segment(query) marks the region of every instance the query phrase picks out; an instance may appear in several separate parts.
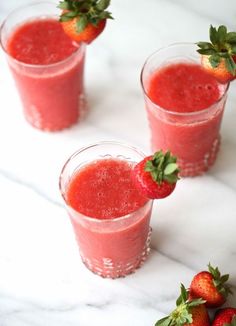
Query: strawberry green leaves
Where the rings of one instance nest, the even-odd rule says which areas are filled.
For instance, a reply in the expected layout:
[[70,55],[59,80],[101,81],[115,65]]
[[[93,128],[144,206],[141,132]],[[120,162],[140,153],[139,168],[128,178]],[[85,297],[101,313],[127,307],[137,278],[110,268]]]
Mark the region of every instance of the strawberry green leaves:
[[83,31],[89,24],[94,24],[92,25],[97,26],[100,21],[106,19],[113,19],[110,12],[106,10],[110,4],[110,0],[79,0],[81,1],[75,0],[64,0],[60,1],[58,7],[63,10],[63,11],[60,17],[60,22],[66,22],[75,18],[78,18],[76,24],[77,32],[79,33]]
[[77,20],[76,24],[76,28],[78,33],[82,32],[86,27],[88,24],[88,20],[87,16],[83,15],[84,16],[81,16],[79,20]]
[[132,172],[132,178],[137,188],[142,194],[148,198],[153,199],[161,199],[165,198],[171,194],[174,190],[176,186],[177,180],[179,179],[178,175],[179,171],[176,157],[172,156],[170,152],[168,151],[165,153],[161,150],[154,154],[146,157],[135,165]]
[[187,304],[189,308],[190,307],[193,307],[198,306],[205,303],[206,301],[201,298],[196,298],[189,300],[189,292],[181,282],[181,293],[176,302],[176,305],[177,307],[181,305],[182,304]]
[[225,57],[225,61],[227,69],[234,77],[236,74],[236,65],[234,61],[231,56],[227,55],[229,56]]
[[110,0],[101,0],[97,3],[96,7],[98,10],[103,11],[108,8],[108,7],[110,4]]
[[150,172],[153,179],[155,181],[159,184],[161,184],[164,180],[170,183],[171,184],[176,183],[179,178],[178,177],[179,169],[177,163],[177,159],[176,157],[171,155],[170,151],[167,151],[164,155],[163,151],[158,151],[153,155],[152,159],[147,161],[145,167],[145,171]]
[[219,271],[218,267],[214,268],[212,267],[210,263],[208,265],[208,269],[211,274],[213,277],[213,283],[216,288],[225,298],[230,294],[232,294],[232,290],[230,288],[226,283],[227,282],[229,278],[229,274],[221,275],[220,271]]
[[156,322],[155,326],[180,326],[193,323],[193,316],[191,310],[193,308],[200,306],[206,302],[200,298],[193,299],[189,299],[189,294],[183,284],[181,284],[181,293],[179,297],[176,302],[176,307],[171,313],[169,316],[163,318]]
[[197,44],[199,48],[197,51],[202,55],[206,55],[209,56],[209,62],[213,68],[217,68],[222,60],[224,60],[227,69],[234,77],[236,74],[236,65],[232,56],[236,55],[236,32],[228,32],[226,26],[222,25],[217,28],[211,25],[209,31],[209,37],[211,42],[198,42]]
[[172,322],[170,316],[166,316],[168,317],[165,317],[161,319],[155,323],[155,326],[170,326]]
[[182,283],[181,284],[181,289],[180,287],[181,292],[180,296],[177,298],[176,302],[176,306],[178,306],[183,303],[187,301],[188,297],[188,293],[186,289]]

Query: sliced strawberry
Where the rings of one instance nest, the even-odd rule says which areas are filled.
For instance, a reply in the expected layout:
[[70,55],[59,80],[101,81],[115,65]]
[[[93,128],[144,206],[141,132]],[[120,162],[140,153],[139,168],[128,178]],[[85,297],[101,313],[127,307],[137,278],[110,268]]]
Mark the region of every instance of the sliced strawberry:
[[222,83],[226,83],[232,80],[236,77],[236,65],[235,61],[236,49],[236,32],[228,32],[226,27],[223,25],[219,26],[218,29],[211,25],[209,31],[210,42],[198,42],[197,44],[199,48],[197,51],[203,56],[201,61],[204,68],[217,79]]
[[170,152],[163,153],[162,151],[157,151],[154,155],[147,157],[135,166],[132,172],[133,179],[137,188],[145,195],[149,198],[153,199],[157,199],[164,198],[171,194],[175,188],[178,177],[179,170],[176,161],[177,161],[176,157],[172,156]]
[[228,274],[222,276],[218,268],[213,268],[210,263],[208,266],[209,271],[203,271],[195,275],[191,283],[190,288],[190,292],[193,297],[200,297],[206,300],[206,307],[213,307],[217,308],[224,304],[229,293],[232,293],[230,288],[227,283],[229,276]]
[[112,19],[111,13],[105,10],[110,4],[110,0],[79,0],[65,0],[60,2],[58,8],[62,9],[62,13],[60,17],[60,21],[64,30],[66,34],[74,40],[78,42],[84,42],[88,44],[92,42],[104,29],[106,24],[106,19]]

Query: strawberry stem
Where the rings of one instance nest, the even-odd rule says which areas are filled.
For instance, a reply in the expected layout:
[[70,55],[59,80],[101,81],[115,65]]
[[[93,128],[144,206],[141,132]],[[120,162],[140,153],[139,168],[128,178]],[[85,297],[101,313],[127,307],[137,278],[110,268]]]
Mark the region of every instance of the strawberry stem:
[[176,183],[179,178],[178,176],[179,172],[179,168],[176,162],[177,162],[177,158],[176,157],[171,155],[170,151],[165,152],[164,154],[162,150],[160,150],[153,155],[151,160],[148,160],[145,165],[145,171],[150,172],[152,179],[160,185],[164,180],[171,184],[172,184]]
[[191,324],[193,321],[191,310],[192,307],[196,307],[205,303],[206,301],[201,298],[191,299],[189,301],[189,293],[187,289],[185,288],[183,284],[181,284],[181,293],[179,297],[176,302],[176,308],[171,312],[169,316],[163,318],[156,322],[155,326],[180,326],[188,324]]
[[208,267],[208,269],[211,274],[213,277],[213,283],[216,288],[223,296],[225,299],[230,294],[232,294],[232,290],[231,289],[226,283],[227,282],[229,278],[229,274],[221,275],[220,271],[219,271],[218,267],[213,268],[211,264],[209,262]]
[[110,4],[110,0],[64,0],[60,1],[58,7],[63,10],[58,21],[62,22],[66,22],[72,20],[76,18],[77,20],[76,24],[78,33],[82,32],[88,25],[88,24],[92,24],[96,26],[100,23],[99,22],[105,19],[113,19],[113,18],[110,12],[106,10]]
[[224,60],[226,65],[227,70],[234,76],[236,75],[236,65],[234,61],[234,57],[236,54],[236,32],[227,32],[227,26],[221,25],[217,28],[211,25],[209,29],[209,34],[210,42],[198,42],[197,45],[200,48],[196,51],[201,54],[209,56],[209,62],[213,68],[217,68],[221,61]]

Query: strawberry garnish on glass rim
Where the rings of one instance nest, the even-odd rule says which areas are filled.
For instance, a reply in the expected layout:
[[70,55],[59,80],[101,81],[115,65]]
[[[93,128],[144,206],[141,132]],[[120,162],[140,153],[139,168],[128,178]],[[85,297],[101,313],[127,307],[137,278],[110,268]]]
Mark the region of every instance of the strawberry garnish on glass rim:
[[223,83],[226,83],[232,80],[236,77],[236,32],[228,32],[226,26],[222,25],[217,28],[211,25],[209,31],[210,42],[198,42],[197,45],[200,48],[196,51],[202,55],[202,63],[203,67],[219,81]]
[[176,308],[167,316],[163,318],[156,322],[155,326],[185,326],[189,325],[194,326],[210,326],[209,318],[208,313],[204,304],[206,302],[201,298],[193,299],[188,296],[190,295],[182,283],[181,286],[181,294],[176,302]]
[[177,163],[177,158],[168,151],[165,153],[161,150],[152,155],[145,158],[140,162],[134,166],[132,173],[133,179],[136,186],[145,196],[151,199],[160,199],[166,197],[172,193],[176,185],[178,179],[179,169]]
[[59,19],[66,34],[70,37],[75,41],[80,42],[90,43],[102,32],[105,27],[107,19],[113,19],[110,12],[106,10],[110,4],[110,0],[64,0],[59,3],[58,7],[63,10]]

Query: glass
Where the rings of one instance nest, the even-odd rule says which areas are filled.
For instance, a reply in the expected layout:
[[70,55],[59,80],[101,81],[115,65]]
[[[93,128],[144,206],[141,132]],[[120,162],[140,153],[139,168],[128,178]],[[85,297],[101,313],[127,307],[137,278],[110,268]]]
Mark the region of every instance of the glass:
[[50,2],[41,2],[32,4],[17,9],[10,14],[2,24],[0,34],[0,39],[2,47],[6,54],[8,63],[21,98],[25,117],[28,122],[33,126],[39,129],[47,131],[55,131],[70,127],[83,117],[86,110],[86,102],[84,93],[83,76],[84,71],[85,51],[86,49],[85,44],[76,45],[77,49],[70,56],[63,60],[55,63],[41,65],[24,63],[11,56],[8,52],[8,44],[9,38],[13,35],[16,28],[27,22],[40,19],[41,20],[51,18],[58,19],[59,11],[56,3]]
[[141,160],[144,158],[144,154],[132,147],[116,142],[100,142],[81,149],[72,155],[65,164],[60,175],[60,190],[72,223],[83,263],[93,272],[103,277],[116,278],[129,274],[135,271],[146,259],[150,250],[150,245],[151,229],[149,226],[152,209],[152,200],[148,200],[144,205],[133,212],[124,216],[111,219],[98,219],[84,215],[75,210],[68,204],[67,195],[67,188],[71,179],[78,170],[85,165],[91,162],[106,158],[116,158],[124,160],[132,164]]
[[151,140],[152,150],[156,151],[160,149],[169,150],[178,157],[178,163],[181,169],[181,176],[194,176],[202,174],[210,168],[214,163],[216,159],[220,144],[220,136],[219,132],[222,118],[227,96],[228,84],[219,84],[220,96],[219,100],[209,107],[203,110],[195,112],[180,113],[165,109],[154,103],[148,95],[148,88],[150,77],[156,70],[166,65],[183,62],[200,64],[200,56],[197,52],[196,45],[189,43],[175,44],[161,49],[150,56],[144,64],[141,74],[141,82],[144,94],[145,104],[151,132]]

